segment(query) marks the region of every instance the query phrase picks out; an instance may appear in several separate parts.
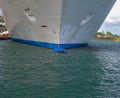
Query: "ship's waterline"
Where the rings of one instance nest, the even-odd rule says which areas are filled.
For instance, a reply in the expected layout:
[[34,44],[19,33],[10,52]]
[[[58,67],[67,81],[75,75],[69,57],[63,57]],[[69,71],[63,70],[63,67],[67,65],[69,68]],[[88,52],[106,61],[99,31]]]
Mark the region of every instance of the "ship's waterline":
[[65,49],[74,48],[75,47],[86,46],[89,44],[87,43],[83,43],[79,44],[81,43],[76,44],[78,43],[74,44],[59,44],[51,43],[36,41],[26,40],[22,39],[12,38],[10,38],[14,41],[20,42],[32,45],[40,46],[48,48],[48,47],[53,49],[54,52],[65,52]]
[[109,12],[114,4],[116,0],[91,0],[93,1],[87,0],[56,0],[27,0],[0,0],[0,4],[8,29],[11,34],[12,39],[17,41],[40,46],[51,48],[58,52],[60,51],[64,51],[64,49],[87,45],[87,44],[95,34],[103,22]]

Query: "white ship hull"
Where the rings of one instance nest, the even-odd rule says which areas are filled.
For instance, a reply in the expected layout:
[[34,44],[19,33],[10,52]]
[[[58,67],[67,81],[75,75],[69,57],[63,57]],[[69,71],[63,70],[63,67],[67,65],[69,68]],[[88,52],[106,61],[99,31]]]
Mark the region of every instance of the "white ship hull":
[[96,33],[99,28],[103,22],[109,12],[116,0],[0,0],[0,4],[6,24],[13,40],[26,43],[45,47],[52,48],[56,51],[60,51],[65,49],[74,47],[83,46],[87,45],[88,43]]

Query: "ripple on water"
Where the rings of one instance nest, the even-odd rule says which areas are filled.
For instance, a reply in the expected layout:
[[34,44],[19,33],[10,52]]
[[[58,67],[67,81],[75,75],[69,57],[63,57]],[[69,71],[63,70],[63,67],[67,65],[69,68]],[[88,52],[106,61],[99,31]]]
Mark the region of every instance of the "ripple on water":
[[119,94],[120,88],[120,63],[119,65],[120,57],[119,59],[120,52],[119,47],[120,49],[120,44],[118,43],[98,41],[93,41],[86,47],[82,47],[68,50],[68,53],[53,53],[51,49],[49,49],[23,44],[11,41],[3,41],[1,42],[0,43],[0,75],[0,98],[119,98],[120,96],[120,92]]

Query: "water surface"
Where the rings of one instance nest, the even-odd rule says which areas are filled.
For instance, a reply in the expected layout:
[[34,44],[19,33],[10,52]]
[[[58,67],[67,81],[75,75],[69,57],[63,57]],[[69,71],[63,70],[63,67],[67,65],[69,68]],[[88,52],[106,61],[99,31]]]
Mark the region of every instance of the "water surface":
[[0,41],[0,98],[119,98],[120,96],[120,43],[109,42],[99,41],[93,41],[89,43],[89,46],[71,49],[67,50],[67,53],[55,53],[50,49],[34,46],[19,43],[8,40],[9,41]]

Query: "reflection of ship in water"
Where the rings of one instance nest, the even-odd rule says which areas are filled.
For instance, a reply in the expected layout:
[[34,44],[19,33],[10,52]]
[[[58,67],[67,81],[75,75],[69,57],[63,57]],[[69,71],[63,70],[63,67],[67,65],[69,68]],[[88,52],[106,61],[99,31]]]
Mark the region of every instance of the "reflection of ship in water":
[[108,14],[116,0],[0,0],[0,4],[4,17],[6,23],[9,31],[11,35],[11,39],[17,41],[35,45],[51,48],[53,48],[55,52],[64,50],[64,49],[87,45],[90,40],[92,39]]

